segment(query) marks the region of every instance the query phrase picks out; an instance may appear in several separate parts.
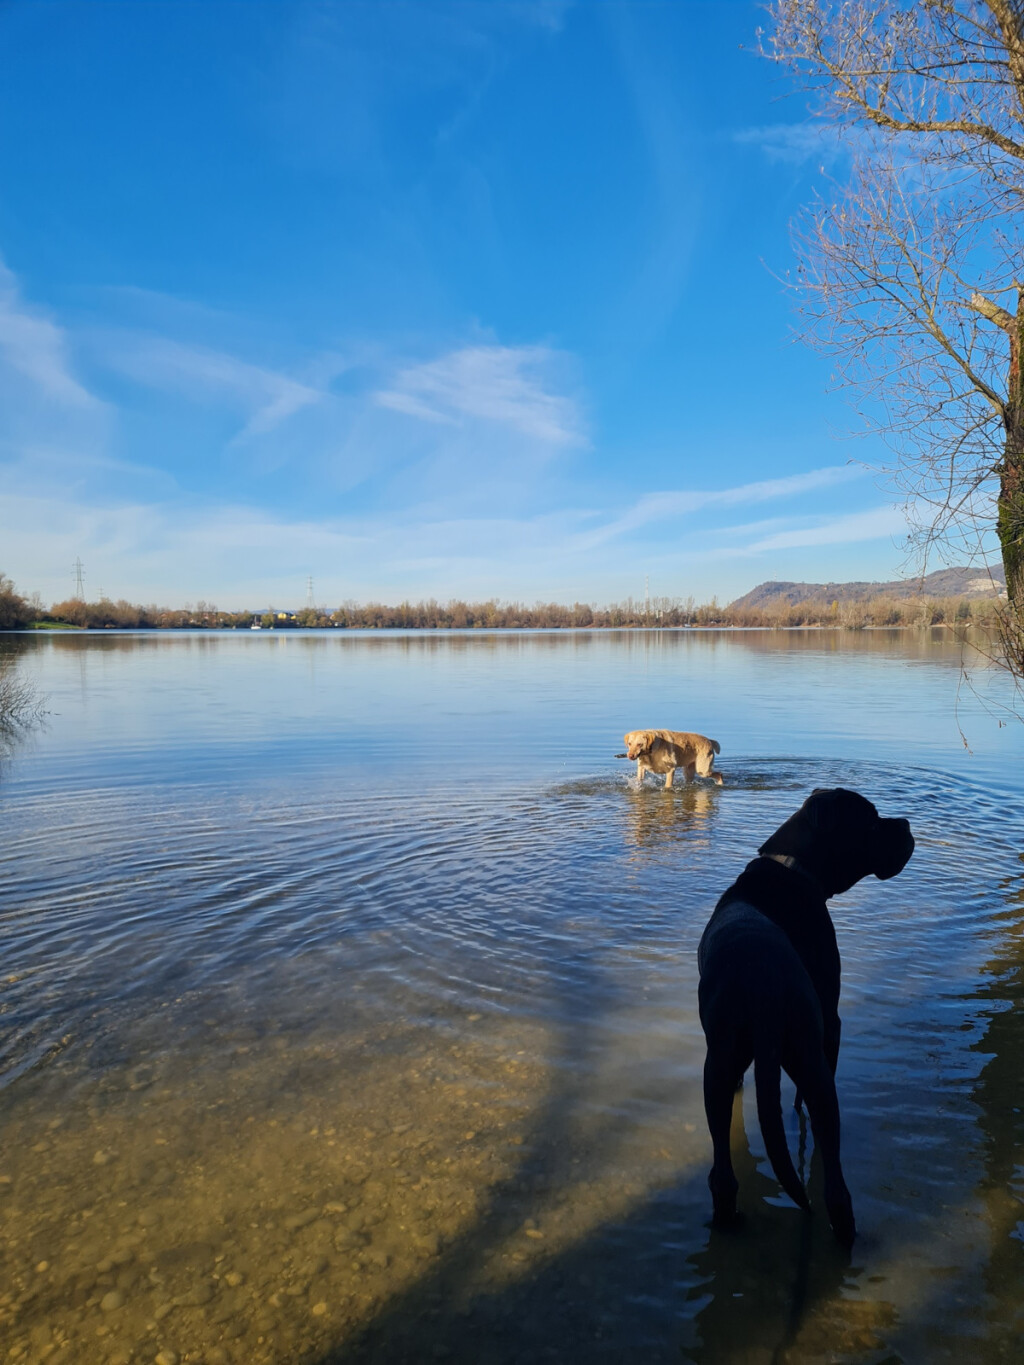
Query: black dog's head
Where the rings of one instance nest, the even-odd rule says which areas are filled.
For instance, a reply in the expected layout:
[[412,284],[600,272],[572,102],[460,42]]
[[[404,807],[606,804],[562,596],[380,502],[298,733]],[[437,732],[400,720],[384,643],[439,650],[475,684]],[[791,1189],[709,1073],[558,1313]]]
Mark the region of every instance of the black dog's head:
[[880,817],[874,805],[859,793],[840,788],[815,790],[799,809],[758,850],[761,855],[780,854],[792,857],[821,883],[827,898],[844,892],[868,874],[887,880],[902,871],[914,851],[914,841],[907,819]]

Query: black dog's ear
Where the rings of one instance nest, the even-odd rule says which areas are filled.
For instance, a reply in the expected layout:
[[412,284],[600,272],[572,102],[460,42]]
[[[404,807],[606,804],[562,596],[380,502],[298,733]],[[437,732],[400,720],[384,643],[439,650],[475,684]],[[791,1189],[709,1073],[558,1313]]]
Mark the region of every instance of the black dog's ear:
[[832,828],[835,824],[860,814],[862,806],[874,813],[874,809],[859,793],[853,793],[841,788],[814,788],[803,804],[800,813],[811,830],[822,833]]
[[790,816],[757,850],[761,856],[779,854],[795,857],[804,863],[813,859],[817,841],[824,824],[828,821],[832,803],[827,799],[834,794],[830,789],[817,788],[808,796],[799,809]]
[[822,788],[815,788],[805,800],[801,808],[802,813],[812,829],[816,830],[820,829],[822,818],[829,807],[828,802],[821,799],[829,797],[832,793],[832,789]]

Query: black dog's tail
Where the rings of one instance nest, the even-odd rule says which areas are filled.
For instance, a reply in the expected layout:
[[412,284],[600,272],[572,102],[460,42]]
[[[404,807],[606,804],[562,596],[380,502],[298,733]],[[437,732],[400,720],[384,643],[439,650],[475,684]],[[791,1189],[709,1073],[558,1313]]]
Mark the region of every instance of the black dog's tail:
[[792,1163],[784,1129],[781,1106],[781,1067],[777,1051],[768,1046],[755,1053],[754,1068],[758,1118],[767,1154],[777,1179],[786,1193],[800,1208],[809,1209],[809,1199]]

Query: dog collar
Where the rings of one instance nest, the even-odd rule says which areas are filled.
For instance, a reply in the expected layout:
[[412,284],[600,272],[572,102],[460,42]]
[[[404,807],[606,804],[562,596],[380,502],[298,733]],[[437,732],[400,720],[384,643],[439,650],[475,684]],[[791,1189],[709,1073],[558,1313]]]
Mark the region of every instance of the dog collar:
[[785,867],[795,871],[813,884],[816,891],[821,895],[825,895],[824,889],[818,878],[811,872],[797,859],[791,855],[779,853],[770,853],[762,856],[775,861]]

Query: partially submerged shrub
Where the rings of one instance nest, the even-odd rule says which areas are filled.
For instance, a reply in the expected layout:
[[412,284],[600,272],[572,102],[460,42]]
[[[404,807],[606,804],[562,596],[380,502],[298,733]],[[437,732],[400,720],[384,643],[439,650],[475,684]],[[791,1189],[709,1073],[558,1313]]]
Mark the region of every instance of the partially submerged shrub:
[[16,658],[0,656],[0,738],[9,738],[26,729],[41,719],[43,714],[42,701],[34,685],[28,679],[18,676]]

